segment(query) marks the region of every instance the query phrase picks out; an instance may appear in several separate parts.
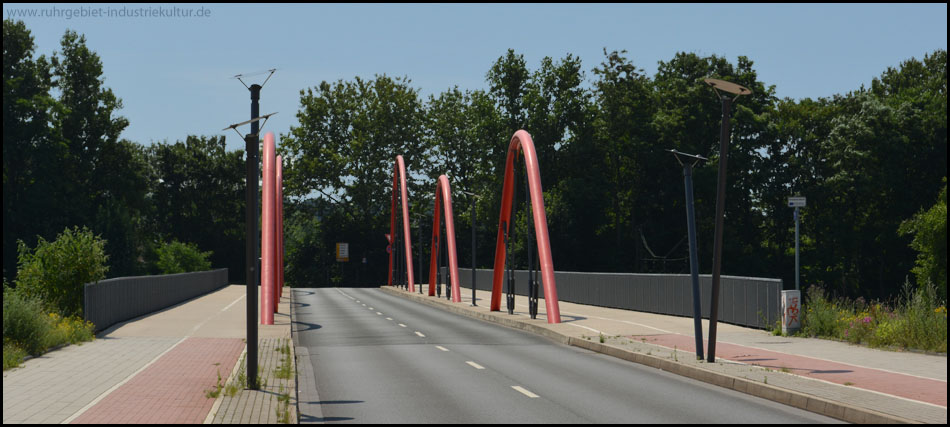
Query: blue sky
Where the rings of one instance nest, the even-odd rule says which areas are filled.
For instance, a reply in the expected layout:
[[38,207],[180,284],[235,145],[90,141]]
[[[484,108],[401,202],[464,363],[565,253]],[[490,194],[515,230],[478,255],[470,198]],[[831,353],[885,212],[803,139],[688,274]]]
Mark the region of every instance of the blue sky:
[[[603,61],[603,50],[628,50],[627,57],[652,76],[659,61],[668,61],[679,51],[721,55],[734,63],[741,54],[751,58],[762,82],[776,86],[778,97],[815,98],[851,91],[905,60],[947,48],[947,4],[742,5],[632,4],[484,4],[462,5],[414,4],[380,5],[179,5],[157,4],[65,5],[4,3],[4,20],[22,12],[55,15],[22,18],[35,37],[37,56],[59,50],[59,41],[67,27],[87,36],[87,45],[99,54],[104,64],[105,82],[125,103],[119,113],[131,120],[122,137],[141,143],[182,140],[188,135],[227,135],[229,149],[244,147],[236,133],[220,129],[249,118],[249,94],[232,75],[274,68],[279,68],[262,92],[261,113],[279,112],[263,129],[285,134],[295,124],[300,90],[322,82],[383,74],[408,77],[425,98],[458,84],[461,89],[487,89],[484,77],[493,62],[511,48],[524,56],[530,70],[536,69],[544,56],[560,59],[570,53],[581,58],[589,81],[596,77],[589,71]],[[75,10],[80,7],[91,13],[174,13],[211,14],[203,17],[160,16],[116,17],[79,16]]]

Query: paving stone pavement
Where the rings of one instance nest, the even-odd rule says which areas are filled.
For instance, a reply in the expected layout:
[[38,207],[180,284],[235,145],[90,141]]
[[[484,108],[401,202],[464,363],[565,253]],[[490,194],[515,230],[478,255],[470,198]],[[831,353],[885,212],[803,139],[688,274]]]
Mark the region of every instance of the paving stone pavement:
[[[233,397],[224,392],[219,405],[213,416],[212,424],[254,424],[297,423],[295,366],[294,346],[289,337],[283,338],[268,338],[260,340],[258,366],[260,381],[260,390],[240,389]],[[236,384],[242,383],[239,379],[242,375],[246,375],[244,358],[237,374],[230,382]],[[278,373],[282,369],[292,375],[282,378]],[[290,371],[285,370],[289,365]]]
[[[219,384],[224,384],[237,369],[241,353],[246,350],[245,333],[246,287],[232,285],[211,293],[113,327],[103,332],[92,342],[68,346],[26,361],[22,366],[3,373],[3,423],[193,423],[210,422],[213,409],[220,408],[223,392],[216,398],[206,395]],[[289,288],[285,288],[273,325],[258,325],[263,373],[282,360],[274,349],[290,339]],[[256,414],[274,413],[274,417],[258,417],[256,423],[276,423],[278,406],[283,405],[292,422],[296,421],[296,401],[281,402],[275,398],[254,400]],[[288,387],[285,379],[274,383],[275,392],[269,389],[248,394],[275,396],[281,386]],[[230,405],[216,413],[225,414],[240,409],[240,405]],[[295,365],[290,354],[291,372],[295,372]]]

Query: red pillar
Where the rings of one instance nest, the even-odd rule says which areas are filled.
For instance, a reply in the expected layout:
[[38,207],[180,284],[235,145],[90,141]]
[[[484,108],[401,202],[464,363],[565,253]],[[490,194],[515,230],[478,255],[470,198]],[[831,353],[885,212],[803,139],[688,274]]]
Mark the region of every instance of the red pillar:
[[278,306],[282,293],[284,282],[284,255],[283,216],[282,193],[282,156],[276,156],[276,248],[277,270],[276,283],[277,283],[275,296],[274,309],[275,313],[278,312]]
[[265,135],[262,153],[262,198],[261,277],[261,323],[265,325],[272,325],[274,317],[274,301],[276,269],[275,260],[276,250],[275,239],[276,195],[275,180],[275,142],[273,133],[269,132]]

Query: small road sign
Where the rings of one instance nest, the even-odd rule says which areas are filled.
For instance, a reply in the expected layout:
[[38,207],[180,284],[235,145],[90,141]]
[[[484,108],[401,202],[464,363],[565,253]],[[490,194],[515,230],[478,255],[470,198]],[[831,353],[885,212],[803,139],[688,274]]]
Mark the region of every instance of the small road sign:
[[791,196],[789,197],[788,198],[788,207],[805,207],[806,205],[806,197],[800,196]]
[[344,262],[349,261],[348,243],[336,243],[336,257],[337,261]]

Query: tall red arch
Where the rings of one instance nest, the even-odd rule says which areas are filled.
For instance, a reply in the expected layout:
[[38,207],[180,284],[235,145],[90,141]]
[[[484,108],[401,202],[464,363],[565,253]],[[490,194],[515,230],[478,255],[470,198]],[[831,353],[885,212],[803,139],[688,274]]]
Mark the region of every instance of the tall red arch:
[[[397,155],[394,167],[393,178],[391,213],[391,221],[390,236],[395,240],[396,232],[396,203],[397,195],[396,191],[399,190],[401,195],[402,224],[404,241],[404,250],[406,266],[407,270],[409,291],[414,293],[414,280],[410,234],[408,203],[408,197],[406,183],[405,163],[402,155]],[[390,254],[389,261],[388,285],[392,287],[393,281],[393,270],[394,256]]]
[[510,220],[514,186],[514,162],[518,153],[524,154],[536,238],[548,323],[560,323],[560,318],[552,258],[544,205],[537,154],[530,134],[524,130],[518,130],[513,136],[510,142],[507,157],[496,245],[491,303],[490,307],[491,311],[500,311],[503,277],[505,268],[506,250],[504,239],[505,232],[510,232]]
[[[455,233],[452,204],[451,189],[447,175],[441,175],[437,181],[433,216],[432,237],[433,244],[430,258],[429,281],[429,296],[435,296],[436,273],[438,258],[437,244],[447,244],[449,263],[450,281],[452,289],[451,296],[453,302],[461,302],[460,287],[458,280],[458,266]],[[445,239],[440,239],[441,231],[440,220],[444,210],[446,234]]]

